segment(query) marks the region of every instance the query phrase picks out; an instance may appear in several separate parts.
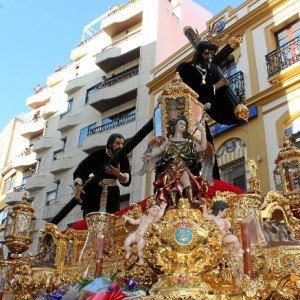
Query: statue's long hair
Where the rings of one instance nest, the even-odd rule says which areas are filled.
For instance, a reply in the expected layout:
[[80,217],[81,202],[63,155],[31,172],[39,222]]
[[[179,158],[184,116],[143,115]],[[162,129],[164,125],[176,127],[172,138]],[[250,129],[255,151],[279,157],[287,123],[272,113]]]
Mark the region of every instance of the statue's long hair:
[[190,137],[191,139],[191,135],[188,131],[188,123],[187,118],[183,115],[178,115],[177,117],[170,120],[167,128],[167,136],[169,137],[173,137],[175,134],[175,127],[177,123],[181,120],[185,121],[186,125],[186,128],[184,132],[183,133],[183,138],[189,139]]

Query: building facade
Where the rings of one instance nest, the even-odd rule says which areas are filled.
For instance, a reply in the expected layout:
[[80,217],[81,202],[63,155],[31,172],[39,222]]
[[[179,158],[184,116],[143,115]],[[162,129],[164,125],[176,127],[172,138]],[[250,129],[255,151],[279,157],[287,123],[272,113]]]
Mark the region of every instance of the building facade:
[[[231,37],[243,36],[243,41],[241,45],[220,67],[225,77],[229,79],[231,85],[236,93],[242,97],[250,112],[249,122],[238,126],[228,126],[216,123],[209,119],[210,130],[214,138],[215,148],[221,173],[221,178],[244,189],[248,188],[249,173],[246,167],[246,161],[253,158],[258,164],[258,176],[262,182],[261,188],[264,195],[271,190],[275,190],[274,177],[274,161],[286,135],[292,136],[295,142],[299,147],[300,127],[300,71],[300,22],[299,18],[300,6],[299,1],[264,0],[256,1],[248,0],[235,9],[229,7],[218,14],[208,22],[207,29],[199,34],[202,39],[208,38],[222,48]],[[157,99],[164,86],[168,83],[173,76],[177,65],[183,61],[191,60],[194,52],[192,45],[188,44],[153,70],[154,79],[148,84],[152,101],[151,111],[155,107]],[[149,184],[153,179],[149,178]]]

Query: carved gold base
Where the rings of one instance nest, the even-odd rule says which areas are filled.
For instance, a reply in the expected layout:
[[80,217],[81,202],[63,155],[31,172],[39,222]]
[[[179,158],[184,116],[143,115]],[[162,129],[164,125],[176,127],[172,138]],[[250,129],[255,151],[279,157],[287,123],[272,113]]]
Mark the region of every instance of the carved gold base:
[[160,290],[158,293],[146,297],[145,299],[158,300],[203,300],[212,299],[217,300],[230,299],[226,296],[220,295],[216,295],[212,293],[202,290],[202,288],[191,288],[187,289],[181,288],[168,288]]
[[150,292],[150,298],[146,299],[181,299],[183,300],[188,299],[190,300],[195,299],[199,300],[204,299],[225,299],[220,296],[216,298],[216,296],[209,284],[202,281],[200,277],[197,277],[190,274],[182,274],[176,273],[173,275],[164,275],[160,276],[158,282],[154,284]]

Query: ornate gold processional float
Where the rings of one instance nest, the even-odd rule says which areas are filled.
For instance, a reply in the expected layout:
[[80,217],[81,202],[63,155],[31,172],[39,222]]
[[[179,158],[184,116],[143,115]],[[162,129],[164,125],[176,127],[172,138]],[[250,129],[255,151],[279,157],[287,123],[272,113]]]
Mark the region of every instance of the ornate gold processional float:
[[[133,297],[129,299],[186,299],[299,299],[300,295],[300,167],[300,150],[286,137],[282,148],[275,161],[274,176],[276,191],[270,191],[264,198],[261,195],[257,164],[251,158],[246,164],[252,176],[249,181],[250,190],[246,193],[238,195],[232,192],[217,192],[215,196],[207,202],[208,212],[216,201],[224,200],[228,203],[227,217],[231,224],[231,233],[238,237],[244,252],[230,252],[222,241],[223,237],[218,227],[204,218],[201,209],[193,208],[187,198],[180,198],[176,208],[168,209],[160,220],[148,228],[144,238],[146,242],[143,250],[144,264],[138,264],[138,255],[136,246],[132,244],[130,257],[125,260],[124,241],[128,235],[136,230],[136,226],[124,221],[124,215],[136,219],[146,214],[155,201],[154,196],[144,200],[145,207],[135,203],[121,217],[104,213],[91,213],[87,217],[88,230],[69,229],[64,232],[59,232],[55,224],[48,224],[43,228],[39,255],[33,256],[19,257],[32,241],[30,236],[33,229],[33,210],[26,197],[12,208],[5,234],[6,246],[15,254],[11,259],[1,261],[1,277],[6,279],[4,295],[9,299],[35,299],[40,291],[52,292],[65,284],[75,284],[79,279],[92,280],[99,276],[114,280],[128,279],[149,287],[149,295]],[[194,115],[201,114],[203,107],[197,100],[197,95],[176,75],[160,96],[154,115],[156,134],[167,137],[167,119],[176,111],[183,113],[189,121],[189,131],[194,132]]]

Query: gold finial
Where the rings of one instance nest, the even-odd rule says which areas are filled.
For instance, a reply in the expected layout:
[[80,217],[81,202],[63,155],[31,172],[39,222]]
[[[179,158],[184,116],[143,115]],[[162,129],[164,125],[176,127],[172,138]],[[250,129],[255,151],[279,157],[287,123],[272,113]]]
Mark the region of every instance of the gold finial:
[[255,178],[257,177],[257,172],[258,168],[256,163],[254,159],[249,159],[246,164],[247,164],[248,169],[254,179]]
[[283,146],[284,148],[291,147],[292,146],[292,142],[290,136],[285,136],[284,139]]
[[250,190],[248,192],[256,194],[261,194],[260,185],[260,180],[257,179],[257,173],[258,169],[257,164],[254,160],[255,159],[249,159],[246,163],[249,171],[252,176],[251,179],[249,179]]
[[213,200],[213,202],[219,201],[220,200],[224,200],[222,201],[228,202],[227,200],[226,193],[218,191],[216,191],[215,195],[212,200]]

